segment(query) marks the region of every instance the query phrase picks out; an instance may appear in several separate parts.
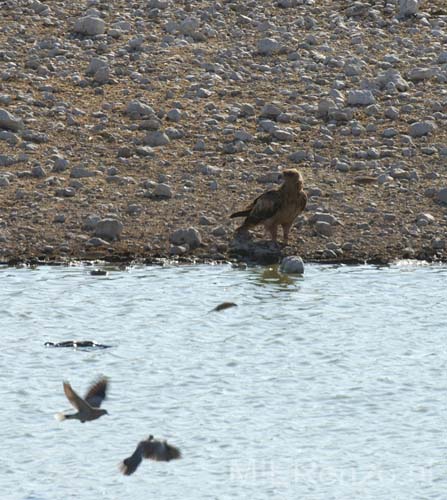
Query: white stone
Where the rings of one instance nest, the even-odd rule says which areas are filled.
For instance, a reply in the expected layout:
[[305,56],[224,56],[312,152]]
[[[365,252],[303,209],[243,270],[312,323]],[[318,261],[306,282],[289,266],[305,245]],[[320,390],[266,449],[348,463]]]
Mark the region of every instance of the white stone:
[[186,229],[179,229],[173,232],[170,237],[170,242],[176,245],[182,245],[187,244],[191,248],[195,248],[201,245],[201,236],[198,230],[192,227]]
[[288,256],[283,258],[280,265],[280,271],[284,273],[300,274],[304,274],[304,265],[303,261],[300,257],[294,256]]
[[95,230],[95,236],[109,240],[114,240],[119,239],[123,229],[123,225],[121,221],[116,219],[108,218],[107,219],[103,219],[99,221],[96,225]]
[[23,121],[15,117],[5,109],[0,109],[0,129],[6,129],[16,131],[23,129]]
[[420,0],[399,0],[399,17],[404,17],[416,14],[419,10]]
[[355,106],[367,106],[375,103],[375,99],[373,93],[369,90],[351,90],[348,94],[348,105]]
[[103,34],[105,31],[105,21],[97,17],[87,16],[83,17],[77,19],[74,26],[74,31],[81,34],[88,36],[93,36]]

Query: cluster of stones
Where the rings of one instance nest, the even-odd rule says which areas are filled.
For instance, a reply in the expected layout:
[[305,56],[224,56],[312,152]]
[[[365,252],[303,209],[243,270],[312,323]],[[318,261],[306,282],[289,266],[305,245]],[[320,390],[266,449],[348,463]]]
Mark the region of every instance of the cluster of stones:
[[281,168],[295,166],[303,172],[309,199],[307,211],[297,219],[291,250],[307,257],[327,259],[398,256],[446,258],[447,200],[447,8],[441,4],[411,0],[344,1],[282,0],[267,2],[229,0],[176,2],[172,0],[56,2],[7,0],[2,8],[0,45],[0,261],[14,255],[65,255],[82,257],[95,252],[180,255],[195,253],[223,259],[227,254],[235,225],[227,216],[279,181]]

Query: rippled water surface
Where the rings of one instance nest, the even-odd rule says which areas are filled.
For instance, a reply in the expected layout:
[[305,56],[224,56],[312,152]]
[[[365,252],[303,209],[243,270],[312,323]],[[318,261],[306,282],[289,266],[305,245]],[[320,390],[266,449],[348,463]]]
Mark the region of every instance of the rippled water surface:
[[[121,271],[111,269],[106,277],[91,276],[89,267],[0,269],[0,496],[1,500],[108,499],[322,499],[447,499],[447,354],[447,268],[401,264],[387,268],[308,266],[304,277],[281,277],[273,268],[233,269],[229,266],[143,267]],[[67,379],[81,394],[100,373],[111,377],[109,396],[104,405],[111,414],[94,422],[56,421],[53,414],[70,407],[62,391],[62,380]],[[185,458],[168,463],[144,461],[134,475],[126,478],[118,472],[118,463],[132,452],[137,442],[151,433],[180,447]],[[99,351],[45,348],[43,342],[88,338],[114,347]],[[209,312],[222,301],[233,301],[239,306],[219,312]]]

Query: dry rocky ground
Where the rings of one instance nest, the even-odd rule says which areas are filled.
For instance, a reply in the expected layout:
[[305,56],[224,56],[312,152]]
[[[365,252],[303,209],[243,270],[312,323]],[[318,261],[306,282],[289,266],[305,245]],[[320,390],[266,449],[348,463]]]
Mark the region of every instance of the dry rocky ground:
[[[277,182],[280,169],[294,167],[302,171],[309,200],[307,210],[298,218],[285,254],[300,254],[305,260],[348,261],[387,261],[399,258],[447,259],[447,7],[444,0],[416,1],[276,0],[194,0],[74,1],[0,0],[0,262],[105,258],[115,260],[135,258],[150,261],[159,256],[218,260],[256,251],[256,243],[246,248],[232,241],[236,224],[228,215]],[[262,230],[254,230],[254,242],[264,238]]]

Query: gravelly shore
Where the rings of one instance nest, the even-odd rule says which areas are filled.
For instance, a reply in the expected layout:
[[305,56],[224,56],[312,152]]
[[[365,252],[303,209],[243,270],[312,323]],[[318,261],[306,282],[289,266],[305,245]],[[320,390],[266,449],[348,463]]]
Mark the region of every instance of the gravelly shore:
[[[183,261],[241,259],[297,254],[309,261],[354,262],[386,262],[407,257],[447,262],[447,7],[445,2],[308,0],[250,1],[231,0],[176,1],[172,0],[59,2],[32,0],[7,0],[0,3],[0,262],[98,260],[153,262],[165,257]],[[233,242],[236,223],[229,215],[278,182],[280,170],[297,167],[303,174],[309,204],[292,229],[288,247],[282,248],[263,242],[263,230],[254,230],[252,242]]]

